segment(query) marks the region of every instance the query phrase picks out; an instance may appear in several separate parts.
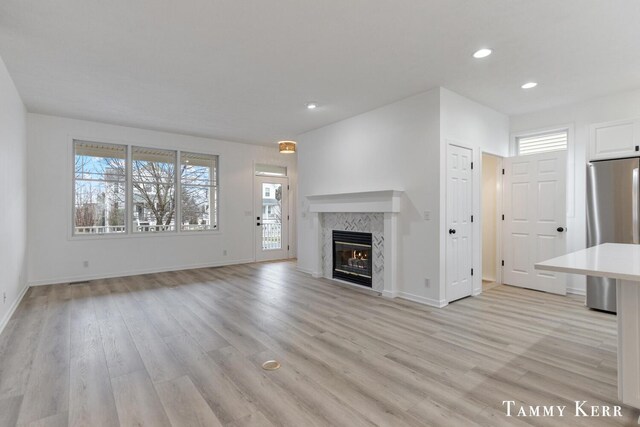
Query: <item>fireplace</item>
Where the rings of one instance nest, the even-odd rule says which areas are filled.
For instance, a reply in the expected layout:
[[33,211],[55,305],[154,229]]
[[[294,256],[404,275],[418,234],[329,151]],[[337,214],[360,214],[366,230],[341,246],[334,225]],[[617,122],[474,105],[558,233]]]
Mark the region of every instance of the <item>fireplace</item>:
[[372,233],[353,232],[333,230],[333,278],[340,279],[368,287],[372,287]]

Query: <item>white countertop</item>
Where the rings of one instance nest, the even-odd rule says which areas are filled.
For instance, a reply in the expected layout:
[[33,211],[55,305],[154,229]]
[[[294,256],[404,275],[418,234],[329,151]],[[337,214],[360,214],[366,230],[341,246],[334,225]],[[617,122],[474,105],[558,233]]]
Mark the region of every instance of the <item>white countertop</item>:
[[640,281],[640,245],[632,244],[625,244],[608,243],[574,252],[535,264],[535,269],[577,274],[635,281]]

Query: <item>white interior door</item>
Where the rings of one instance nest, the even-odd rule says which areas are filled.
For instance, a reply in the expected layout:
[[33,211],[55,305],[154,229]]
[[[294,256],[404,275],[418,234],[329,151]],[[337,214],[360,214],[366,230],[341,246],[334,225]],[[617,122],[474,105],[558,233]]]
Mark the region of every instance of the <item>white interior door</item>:
[[288,227],[289,223],[288,210],[288,179],[279,177],[255,177],[255,205],[256,231],[255,235],[256,245],[256,261],[262,261],[282,259],[288,258],[289,245],[288,240]]
[[446,215],[447,219],[446,268],[446,299],[450,302],[471,295],[473,286],[472,281],[472,229],[471,225],[472,207],[472,150],[454,145],[448,145],[447,158],[447,174]]
[[534,263],[566,254],[566,150],[546,153],[506,158],[504,160],[504,242],[503,256],[504,260],[503,282],[510,285],[566,295],[566,283],[564,273],[534,270]]

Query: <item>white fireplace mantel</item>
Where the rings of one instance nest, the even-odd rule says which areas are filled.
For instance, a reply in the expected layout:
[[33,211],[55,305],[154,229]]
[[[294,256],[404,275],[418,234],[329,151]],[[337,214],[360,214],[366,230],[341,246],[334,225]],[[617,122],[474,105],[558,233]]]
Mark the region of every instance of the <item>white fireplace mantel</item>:
[[310,195],[306,197],[309,204],[309,212],[359,212],[363,213],[367,212],[396,213],[400,212],[401,200],[403,191],[395,190],[383,190],[381,191],[372,191],[352,193],[345,193],[318,195]]
[[315,253],[315,261],[311,274],[315,277],[322,277],[322,246],[321,214],[329,213],[384,213],[384,287],[381,291],[382,295],[393,298],[397,296],[398,288],[398,218],[401,208],[401,200],[404,192],[399,190],[374,191],[317,195],[310,195],[306,196],[311,223],[314,230],[313,241],[309,242]]

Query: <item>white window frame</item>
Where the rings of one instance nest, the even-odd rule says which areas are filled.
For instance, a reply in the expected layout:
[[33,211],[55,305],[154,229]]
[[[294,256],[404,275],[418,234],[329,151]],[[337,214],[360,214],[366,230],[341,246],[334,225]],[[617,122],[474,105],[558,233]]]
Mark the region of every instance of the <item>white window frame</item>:
[[[129,183],[129,191],[131,199],[131,208],[129,221],[131,234],[165,234],[177,233],[179,228],[180,210],[178,199],[180,190],[178,181],[179,163],[179,151],[174,149],[161,148],[151,147],[143,145],[134,145],[129,147],[129,156],[128,160],[130,180]],[[163,151],[175,153],[174,162],[174,177],[173,181],[174,191],[174,207],[175,211],[174,216],[174,230],[136,231],[136,226],[133,219],[134,207],[133,198],[134,194],[133,165],[133,153],[134,149],[145,149]],[[158,227],[157,223],[154,227]]]
[[[115,237],[120,237],[128,235],[130,231],[130,225],[127,219],[130,207],[128,191],[129,193],[129,148],[126,144],[110,142],[99,142],[91,139],[79,138],[72,138],[71,143],[71,174],[72,178],[71,189],[71,214],[70,218],[71,224],[71,236],[75,238],[92,238]],[[125,232],[97,233],[76,233],[75,213],[76,213],[76,173],[75,165],[76,151],[76,142],[81,143],[93,143],[106,146],[121,147],[125,149],[125,179],[123,182],[125,190],[125,211],[124,209],[125,220],[124,224]]]
[[[71,184],[67,193],[67,202],[68,210],[67,215],[69,227],[66,238],[70,241],[151,238],[159,236],[182,236],[219,235],[223,234],[221,225],[223,221],[223,213],[220,208],[222,190],[221,173],[221,160],[222,156],[218,153],[195,148],[178,149],[141,142],[134,143],[129,141],[115,140],[94,136],[70,135],[68,141],[69,172],[71,176]],[[176,167],[179,168],[181,152],[217,156],[216,164],[217,184],[216,188],[218,205],[217,209],[216,228],[209,230],[200,230],[184,231],[180,230],[181,216],[181,207],[176,205],[176,230],[164,232],[133,232],[133,217],[132,213],[133,205],[132,164],[132,149],[134,147],[172,151],[176,151]],[[126,146],[127,153],[126,162],[126,203],[125,212],[127,220],[125,222],[126,231],[122,233],[88,234],[74,234],[75,219],[75,208],[75,150],[74,141],[94,142],[98,144]],[[176,172],[176,204],[180,203],[181,182]]]
[[567,132],[567,152],[572,148],[573,134],[573,124],[565,124],[567,125],[562,125],[544,128],[522,131],[511,133],[510,140],[510,156],[519,156],[519,139],[522,138],[532,137],[540,135],[564,132]]
[[[177,206],[177,214],[176,219],[181,220],[177,228],[179,233],[200,233],[215,232],[219,230],[220,214],[220,159],[220,155],[214,154],[204,153],[200,151],[188,150],[179,150],[177,162],[178,167],[177,180],[177,189],[178,193],[177,198],[177,202],[180,206]],[[182,230],[182,178],[180,170],[181,169],[183,152],[184,154],[203,155],[215,157],[215,185],[208,186],[214,191],[210,195],[209,203],[210,217],[211,222],[211,212],[215,211],[215,228],[203,230]],[[212,207],[215,200],[216,205],[215,210]]]

